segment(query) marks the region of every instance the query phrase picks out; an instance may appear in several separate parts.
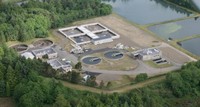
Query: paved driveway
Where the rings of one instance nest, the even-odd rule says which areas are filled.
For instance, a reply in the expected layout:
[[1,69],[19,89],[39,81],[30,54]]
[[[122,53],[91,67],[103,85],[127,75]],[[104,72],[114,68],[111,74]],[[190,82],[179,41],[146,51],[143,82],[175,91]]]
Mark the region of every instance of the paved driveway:
[[66,58],[64,59],[72,61],[73,64],[76,64],[78,62],[78,58],[66,51],[61,48],[60,46],[56,45],[54,48],[57,53],[58,53],[58,57],[62,59]]
[[170,67],[164,68],[155,68],[151,67],[148,65],[147,65],[141,61],[139,59],[138,61],[139,65],[135,70],[129,71],[117,71],[105,70],[91,69],[84,67],[83,66],[83,70],[92,72],[101,73],[109,74],[124,75],[136,75],[142,73],[146,73],[150,76],[156,76],[154,75],[164,74],[174,70],[180,69],[182,67],[179,65],[175,65]]

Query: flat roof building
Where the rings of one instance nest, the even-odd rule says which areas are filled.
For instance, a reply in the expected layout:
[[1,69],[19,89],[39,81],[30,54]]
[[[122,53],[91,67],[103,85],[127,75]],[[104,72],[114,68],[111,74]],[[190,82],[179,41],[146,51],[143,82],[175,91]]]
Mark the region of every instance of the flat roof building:
[[96,45],[105,43],[112,42],[113,41],[112,37],[108,35],[103,35],[105,36],[100,36],[97,38],[92,40],[92,42]]
[[131,53],[136,57],[137,57],[142,60],[152,60],[157,59],[162,57],[162,52],[159,50],[155,48],[148,48],[146,49],[138,50],[138,51]]
[[71,65],[67,63],[56,59],[51,59],[53,60],[48,60],[47,63],[51,65],[53,69],[57,70],[60,69],[64,72],[62,73],[65,73],[69,71],[72,71],[72,66]]
[[57,56],[57,52],[52,48],[44,48],[46,49],[41,49],[33,50],[32,52],[38,60],[38,58],[43,58],[43,56],[47,55],[48,57],[48,59],[56,58]]
[[[112,42],[114,38],[115,39],[119,38],[120,36],[104,26],[99,23],[91,23],[93,24],[89,24],[78,26],[74,26],[72,27],[59,29],[59,32],[72,41],[77,45],[88,44],[86,43],[91,43],[91,42],[96,45],[99,44],[101,44],[111,42]],[[88,37],[89,39],[86,38]]]

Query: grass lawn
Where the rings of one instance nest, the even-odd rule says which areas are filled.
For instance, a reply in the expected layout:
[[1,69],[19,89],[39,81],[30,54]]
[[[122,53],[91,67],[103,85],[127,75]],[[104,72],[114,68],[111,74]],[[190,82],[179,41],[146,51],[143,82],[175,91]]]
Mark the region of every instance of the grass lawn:
[[163,76],[153,77],[155,78],[150,78],[144,81],[130,85],[127,85],[116,89],[112,90],[112,93],[116,92],[120,93],[124,93],[130,91],[134,89],[137,89],[145,87],[153,84],[161,82],[166,79],[165,75],[161,75]]
[[49,36],[45,38],[35,38],[24,42],[16,41],[12,41],[6,42],[6,44],[8,47],[18,44],[25,44],[29,45],[33,43],[35,41],[42,39],[48,39],[53,41],[54,42],[58,41],[58,38],[51,33],[51,29],[48,35],[49,35]]
[[18,44],[25,44],[29,45],[35,41],[41,39],[46,39],[44,38],[35,38],[30,40],[29,40],[25,42],[15,41],[10,41],[6,42],[6,44],[8,47]]
[[[152,84],[160,82],[164,80],[165,80],[165,75],[161,75],[163,76],[159,76],[152,78],[151,78],[142,82],[141,82],[134,84],[127,84],[126,86],[126,84],[120,87],[113,89],[108,90],[95,88],[82,85],[77,84],[73,84],[66,81],[58,80],[56,81],[60,81],[64,86],[69,88],[83,91],[87,91],[102,94],[100,93],[111,94],[115,92],[122,93],[127,92],[131,90],[140,88],[145,87]],[[48,82],[50,79],[51,78],[41,77],[44,78],[45,81],[44,82],[48,83]]]
[[[56,80],[59,81],[66,87],[73,89],[84,91],[88,91],[96,93],[100,93],[99,94],[105,91],[100,89],[95,88],[82,85],[77,84],[73,84],[69,82],[61,80]],[[48,83],[48,80],[49,82],[51,78],[43,77],[41,77],[45,80],[42,82]]]
[[123,75],[121,79],[116,81],[111,81],[111,86],[107,88],[112,90],[114,89],[118,89],[117,88],[129,85],[133,83],[134,79],[134,78],[128,75]]
[[8,97],[4,98],[0,98],[0,107],[16,107],[14,102],[12,98]]
[[145,63],[152,67],[157,68],[166,68],[174,65],[170,64],[172,63],[168,63],[159,65],[150,60],[151,61],[145,61]]

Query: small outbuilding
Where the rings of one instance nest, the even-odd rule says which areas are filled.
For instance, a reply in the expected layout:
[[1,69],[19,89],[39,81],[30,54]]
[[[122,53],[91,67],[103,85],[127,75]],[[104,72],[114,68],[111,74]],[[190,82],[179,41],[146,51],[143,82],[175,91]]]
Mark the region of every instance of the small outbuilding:
[[51,65],[53,69],[57,70],[60,69],[64,72],[62,73],[65,73],[71,71],[72,71],[72,66],[69,64],[56,59],[51,59],[53,60],[48,60],[47,63]]
[[56,51],[52,48],[47,48],[43,49],[39,49],[35,50],[32,51],[35,56],[37,59],[40,58],[41,58],[46,55],[48,56],[48,59],[52,59],[57,57],[58,56]]
[[30,52],[25,52],[21,54],[21,56],[26,58],[27,59],[34,59],[34,55]]

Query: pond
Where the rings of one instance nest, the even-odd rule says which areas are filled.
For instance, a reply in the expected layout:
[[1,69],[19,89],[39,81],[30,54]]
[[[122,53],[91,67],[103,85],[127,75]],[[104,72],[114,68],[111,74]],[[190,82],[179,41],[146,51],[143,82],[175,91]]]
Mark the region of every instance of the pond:
[[153,32],[157,35],[164,39],[173,38],[171,39],[175,39],[186,38],[184,37],[195,35],[200,34],[200,17],[195,17],[197,18],[193,18],[179,21],[175,22],[168,23],[164,24],[157,25],[149,27],[148,29]]
[[181,42],[181,46],[185,49],[194,54],[198,56],[200,56],[200,47],[199,42],[200,44],[200,38],[195,38],[193,39]]
[[[193,15],[193,13],[192,13],[174,5],[172,5],[161,0],[103,0],[105,1],[113,6],[113,11],[125,18],[135,23],[143,25],[146,24],[162,22],[185,17]],[[108,2],[109,1],[111,2]]]

